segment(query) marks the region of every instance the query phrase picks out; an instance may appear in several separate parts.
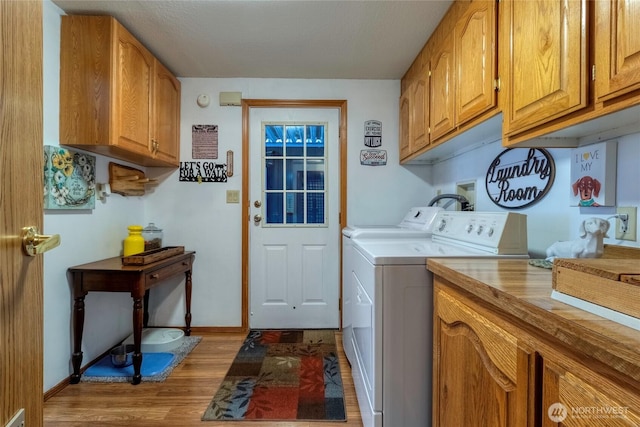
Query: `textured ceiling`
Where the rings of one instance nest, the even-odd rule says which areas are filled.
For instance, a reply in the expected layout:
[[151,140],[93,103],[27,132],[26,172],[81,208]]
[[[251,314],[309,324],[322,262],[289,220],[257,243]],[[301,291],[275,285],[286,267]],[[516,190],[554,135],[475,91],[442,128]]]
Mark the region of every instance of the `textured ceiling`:
[[343,1],[321,0],[197,0],[162,1],[150,0],[125,1],[87,0],[52,0],[68,14],[106,14],[114,16],[156,56],[179,77],[312,78],[343,79],[398,79],[402,77],[450,5],[452,1],[426,0],[416,1],[394,0],[351,0]]

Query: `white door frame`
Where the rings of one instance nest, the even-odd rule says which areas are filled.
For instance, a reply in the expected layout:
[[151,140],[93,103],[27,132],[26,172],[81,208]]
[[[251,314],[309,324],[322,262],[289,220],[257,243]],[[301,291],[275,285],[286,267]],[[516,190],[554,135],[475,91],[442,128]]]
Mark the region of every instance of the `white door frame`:
[[[339,198],[339,231],[346,226],[347,152],[347,100],[288,100],[242,99],[242,219],[242,273],[242,330],[246,331],[249,327],[249,253],[250,197],[249,191],[250,179],[249,173],[250,141],[249,135],[250,123],[250,112],[252,108],[335,108],[339,110],[339,170],[340,175]],[[340,279],[342,276],[341,233],[335,236],[339,243]],[[340,298],[339,307],[339,317],[341,320],[342,303]],[[339,295],[342,295],[342,283],[340,283]]]

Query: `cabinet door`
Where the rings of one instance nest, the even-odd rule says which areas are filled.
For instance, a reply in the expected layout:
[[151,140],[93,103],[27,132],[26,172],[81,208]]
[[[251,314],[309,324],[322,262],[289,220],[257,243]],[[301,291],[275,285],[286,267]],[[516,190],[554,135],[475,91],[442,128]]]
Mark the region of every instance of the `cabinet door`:
[[435,46],[435,51],[431,58],[430,120],[431,136],[431,140],[433,141],[445,135],[454,129],[455,124],[454,83],[455,72],[454,65],[454,41],[453,32],[450,32],[442,38],[440,43]]
[[151,151],[151,119],[152,85],[154,58],[126,29],[118,24],[115,63],[116,81],[114,95],[113,115],[114,121],[114,144],[129,151],[148,156]]
[[399,102],[399,142],[400,158],[401,160],[407,157],[411,154],[410,141],[411,136],[410,135],[411,109],[409,94],[412,89],[411,86],[401,95]]
[[505,22],[502,43],[509,47],[507,84],[508,88],[504,125],[508,134],[513,134],[580,109],[588,105],[587,20],[587,7],[586,0],[533,0],[527,1],[509,0],[504,2]]
[[496,1],[476,0],[470,4],[456,25],[455,37],[457,76],[456,97],[456,124],[460,125],[487,110],[496,106],[497,99],[494,82],[497,76],[496,51]]
[[636,0],[595,1],[596,13],[595,37],[596,91],[596,102],[604,101],[640,88],[640,32],[637,27],[640,20],[640,3]]
[[179,140],[180,98],[181,88],[180,83],[176,77],[159,62],[155,61],[155,69],[153,115],[153,126],[154,130],[152,140],[152,155],[156,158],[179,166]]
[[411,128],[411,153],[414,153],[429,144],[428,124],[429,116],[428,91],[428,70],[424,70],[411,87],[411,120],[410,124]]
[[549,427],[561,426],[566,427],[581,427],[585,426],[600,427],[635,427],[640,425],[640,400],[637,394],[626,392],[621,387],[577,364],[571,363],[555,363],[545,356],[542,384],[542,427]]
[[437,427],[460,426],[496,427],[505,426],[523,427],[532,424],[528,402],[534,402],[533,394],[536,353],[521,346],[516,336],[493,320],[485,311],[439,285],[436,278],[435,299],[434,342],[433,425]]

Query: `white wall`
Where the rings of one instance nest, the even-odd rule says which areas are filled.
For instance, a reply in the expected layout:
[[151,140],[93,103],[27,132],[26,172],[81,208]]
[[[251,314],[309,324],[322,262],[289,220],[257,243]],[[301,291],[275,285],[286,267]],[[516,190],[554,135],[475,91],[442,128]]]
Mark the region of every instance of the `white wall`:
[[[362,224],[398,223],[410,206],[426,203],[432,190],[428,182],[431,170],[426,166],[399,167],[397,146],[399,81],[240,79],[182,79],[181,160],[191,161],[191,125],[196,124],[215,124],[219,126],[219,162],[225,162],[227,149],[235,152],[235,174],[225,183],[207,183],[199,184],[179,182],[178,170],[147,168],[146,175],[160,179],[160,183],[143,197],[125,197],[113,194],[104,202],[97,201],[94,211],[45,211],[45,232],[61,234],[61,247],[45,255],[45,370],[44,391],[49,390],[71,374],[70,356],[73,348],[71,319],[73,305],[71,289],[65,273],[68,267],[108,257],[120,255],[127,225],[154,223],[164,229],[164,246],[183,245],[196,253],[193,275],[192,326],[239,326],[241,322],[241,205],[226,203],[226,189],[241,190],[241,109],[237,107],[220,107],[217,101],[219,91],[241,91],[244,98],[291,99],[347,99],[348,106],[348,222]],[[83,344],[84,364],[94,359],[131,333],[131,297],[127,294],[92,293],[85,299],[86,315]],[[48,0],[44,0],[44,123],[45,145],[58,145],[59,30],[62,11]],[[176,278],[150,292],[150,325],[179,326],[184,324],[183,278]],[[388,150],[387,166],[370,167],[359,165],[359,151],[364,148],[364,121],[372,119],[381,120],[383,128],[383,149]],[[108,158],[97,156],[97,182],[108,182]],[[202,109],[195,104],[199,93],[208,93],[212,100],[210,108]]]
[[[615,207],[581,208],[570,206],[570,163],[571,149],[549,149],[556,166],[556,174],[553,186],[544,198],[532,206],[516,211],[527,215],[529,252],[532,257],[543,258],[546,248],[556,241],[577,238],[580,224],[583,220],[593,216],[606,219],[615,214]],[[485,184],[486,173],[493,159],[505,149],[498,141],[433,166],[433,191],[440,189],[444,192],[455,192],[456,182],[476,181],[476,211],[500,211],[504,210],[493,203],[487,195]],[[616,196],[617,206],[640,206],[640,170],[637,163],[640,158],[640,134],[633,134],[614,139],[618,141]],[[610,239],[605,239],[605,243],[610,244],[639,247],[638,242],[621,241],[615,240],[615,219],[611,219]]]

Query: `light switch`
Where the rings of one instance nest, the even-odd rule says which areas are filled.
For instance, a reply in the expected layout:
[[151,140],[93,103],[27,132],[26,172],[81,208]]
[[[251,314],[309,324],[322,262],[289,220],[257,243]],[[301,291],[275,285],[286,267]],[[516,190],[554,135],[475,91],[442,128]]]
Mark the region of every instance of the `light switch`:
[[239,190],[227,190],[226,195],[226,202],[229,203],[239,203]]

